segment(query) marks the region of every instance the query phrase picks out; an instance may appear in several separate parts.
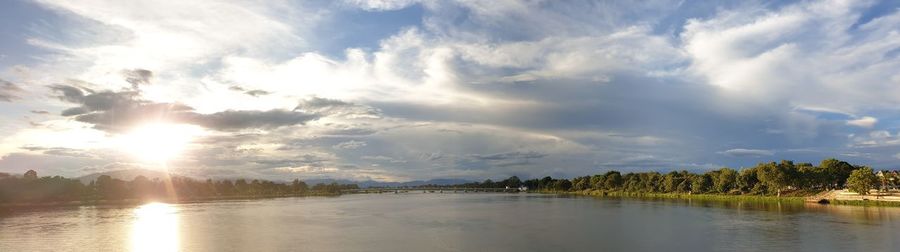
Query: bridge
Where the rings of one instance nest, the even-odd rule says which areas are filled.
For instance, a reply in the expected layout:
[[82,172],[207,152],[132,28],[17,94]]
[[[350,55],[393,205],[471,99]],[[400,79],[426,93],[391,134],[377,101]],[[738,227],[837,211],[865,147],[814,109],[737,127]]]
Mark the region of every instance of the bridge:
[[516,188],[436,188],[424,187],[420,188],[416,187],[410,187],[406,188],[371,188],[349,189],[341,190],[342,193],[514,193],[523,192]]

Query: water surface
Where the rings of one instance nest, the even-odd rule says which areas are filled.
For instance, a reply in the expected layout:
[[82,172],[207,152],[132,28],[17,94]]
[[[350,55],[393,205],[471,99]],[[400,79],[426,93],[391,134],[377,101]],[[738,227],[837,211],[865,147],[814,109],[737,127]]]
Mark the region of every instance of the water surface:
[[171,250],[194,251],[662,251],[900,251],[900,208],[886,208],[795,204],[613,199],[526,194],[377,194],[177,204],[156,203],[130,207],[84,207],[20,212],[0,217],[0,251],[164,251]]

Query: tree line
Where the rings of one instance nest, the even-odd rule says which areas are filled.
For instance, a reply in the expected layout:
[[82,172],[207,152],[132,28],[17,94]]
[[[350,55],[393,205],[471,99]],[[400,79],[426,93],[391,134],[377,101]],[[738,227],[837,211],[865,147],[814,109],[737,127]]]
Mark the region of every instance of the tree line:
[[296,179],[289,183],[282,183],[259,179],[214,180],[210,179],[200,180],[178,176],[162,179],[157,178],[149,179],[143,176],[137,176],[131,181],[122,180],[103,175],[87,184],[82,183],[76,179],[70,179],[59,176],[38,177],[36,171],[30,170],[21,177],[11,176],[7,174],[0,174],[0,203],[68,202],[75,201],[120,200],[132,199],[141,200],[182,200],[223,198],[266,197],[339,194],[341,190],[359,188],[354,184],[317,184],[310,187],[303,181]]
[[[483,188],[493,188],[526,186],[531,190],[563,192],[592,190],[649,193],[697,193],[743,195],[771,195],[780,196],[785,192],[789,192],[793,195],[808,195],[825,190],[848,188],[853,191],[865,194],[877,184],[877,179],[871,168],[857,165],[831,158],[823,160],[817,166],[810,163],[797,163],[787,160],[776,162],[760,163],[756,166],[739,170],[724,168],[708,171],[704,173],[694,173],[683,170],[665,173],[653,172],[640,172],[624,173],[614,170],[599,174],[568,179],[547,177],[521,181],[516,175],[501,181],[486,180],[483,182],[476,182],[442,187]],[[892,183],[900,182],[900,178],[896,178]],[[888,181],[883,177],[882,181]]]
[[[665,173],[653,172],[639,172],[623,173],[615,171],[569,179],[547,177],[523,180],[515,176],[499,181],[488,180],[454,185],[424,185],[421,187],[467,188],[514,188],[525,186],[532,190],[551,192],[569,192],[590,190],[611,192],[668,193],[695,193],[741,195],[773,195],[780,196],[784,193],[800,196],[813,194],[824,190],[848,188],[852,191],[866,194],[880,183],[882,188],[897,187],[900,182],[900,176],[895,172],[875,174],[871,168],[852,164],[834,159],[825,159],[817,165],[788,161],[760,163],[756,166],[739,170],[723,168],[695,174],[684,170]],[[150,179],[139,175],[129,182],[104,175],[86,185],[77,180],[56,176],[38,177],[36,172],[30,170],[21,177],[0,173],[0,203],[31,202],[50,202],[135,199],[193,199],[240,197],[268,197],[321,194],[339,194],[342,190],[359,188],[354,184],[317,184],[311,187],[298,179],[285,183],[254,179],[218,180],[200,180],[176,176],[165,179]]]

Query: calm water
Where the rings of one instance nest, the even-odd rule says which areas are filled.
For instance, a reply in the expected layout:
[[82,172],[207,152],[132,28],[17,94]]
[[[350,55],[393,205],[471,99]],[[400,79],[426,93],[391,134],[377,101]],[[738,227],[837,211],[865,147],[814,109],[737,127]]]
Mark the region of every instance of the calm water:
[[87,207],[33,211],[0,217],[0,251],[54,251],[77,250],[100,251],[161,251],[172,250],[195,251],[661,251],[900,251],[900,208],[866,208],[862,207],[681,201],[652,201],[605,199],[525,194],[382,194],[219,202],[173,205],[156,203],[135,207]]

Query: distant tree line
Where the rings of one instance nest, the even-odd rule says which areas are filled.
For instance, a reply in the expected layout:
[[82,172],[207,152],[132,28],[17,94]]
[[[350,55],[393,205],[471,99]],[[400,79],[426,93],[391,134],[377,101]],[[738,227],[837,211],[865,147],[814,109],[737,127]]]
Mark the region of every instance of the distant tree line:
[[864,194],[874,187],[877,180],[871,168],[854,165],[833,158],[824,160],[818,165],[807,163],[796,163],[786,160],[779,162],[761,163],[753,167],[737,170],[729,168],[723,168],[702,173],[693,173],[686,171],[673,171],[666,173],[652,172],[622,173],[618,171],[610,171],[600,174],[566,179],[547,177],[522,181],[516,176],[500,181],[487,180],[480,182],[452,185],[441,187],[488,188],[513,187],[526,186],[531,190],[565,192],[590,190],[656,193],[693,193],[724,194],[779,195],[788,191],[798,195],[810,194],[824,190],[849,188],[853,191]]
[[[488,180],[454,185],[423,185],[419,187],[470,188],[515,188],[524,186],[532,190],[552,192],[566,192],[591,190],[651,193],[684,193],[774,195],[780,196],[784,192],[789,192],[793,195],[806,195],[824,190],[848,188],[852,191],[866,194],[881,182],[881,188],[896,186],[900,180],[897,172],[879,172],[877,176],[870,167],[854,165],[835,159],[825,159],[818,165],[788,161],[761,163],[753,167],[738,170],[723,168],[702,173],[692,173],[687,171],[622,173],[618,171],[610,171],[600,174],[569,179],[547,177],[536,179],[522,180],[515,176],[501,181]],[[23,202],[47,202],[136,199],[194,199],[240,197],[265,197],[318,194],[339,194],[342,190],[359,188],[354,184],[317,184],[311,187],[304,182],[296,179],[289,183],[280,183],[264,180],[199,180],[175,176],[165,179],[150,179],[139,175],[129,182],[104,175],[86,185],[77,180],[58,176],[38,177],[36,171],[30,170],[21,177],[0,173],[0,203]]]
[[346,189],[359,189],[356,184],[317,184],[310,187],[304,182],[296,179],[289,183],[280,183],[271,181],[254,179],[250,180],[243,179],[229,180],[196,180],[191,178],[176,176],[164,179],[155,178],[149,179],[143,176],[138,176],[130,181],[122,180],[103,175],[86,185],[75,179],[69,179],[59,176],[38,177],[36,171],[30,170],[21,177],[16,177],[0,173],[0,203],[53,202],[136,199],[140,200],[157,199],[163,200],[170,199],[204,199],[238,197],[265,197],[337,194]]

